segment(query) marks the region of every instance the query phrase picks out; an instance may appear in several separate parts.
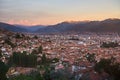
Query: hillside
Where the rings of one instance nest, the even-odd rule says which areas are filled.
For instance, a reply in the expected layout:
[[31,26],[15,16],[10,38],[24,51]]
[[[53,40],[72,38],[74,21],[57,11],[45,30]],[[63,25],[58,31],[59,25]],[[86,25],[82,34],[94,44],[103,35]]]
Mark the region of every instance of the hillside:
[[26,27],[18,25],[12,25],[4,23],[0,23],[0,28],[2,28],[10,31],[17,32],[25,32],[40,33],[57,33],[72,32],[118,32],[119,34],[120,30],[120,19],[105,19],[107,20],[99,21],[92,21],[76,22],[63,22],[55,25],[43,26],[28,26]]

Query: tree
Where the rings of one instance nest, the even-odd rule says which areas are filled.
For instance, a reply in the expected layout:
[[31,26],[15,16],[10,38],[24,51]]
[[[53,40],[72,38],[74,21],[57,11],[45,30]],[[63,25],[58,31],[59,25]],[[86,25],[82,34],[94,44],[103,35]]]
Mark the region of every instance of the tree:
[[11,39],[5,39],[5,43],[9,45],[13,48],[17,46],[9,40]]
[[114,61],[116,60],[112,57],[113,58],[107,59],[101,59],[100,62],[96,63],[95,68],[94,66],[96,72],[97,71],[99,73],[105,72],[109,74],[111,79],[115,80],[119,80],[120,72],[120,63]]
[[4,62],[0,61],[0,80],[7,80],[6,73],[7,73],[9,68]]
[[41,58],[41,62],[43,65],[47,64],[47,61],[46,54],[43,54]]
[[59,62],[59,59],[57,58],[53,58],[51,61],[51,63],[55,63]]
[[23,37],[25,37],[25,35],[23,34],[20,35]]
[[34,38],[37,39],[39,38],[35,35]]
[[32,54],[38,54],[37,50],[33,49],[31,53]]
[[2,51],[0,49],[0,59],[2,56]]
[[97,73],[102,73],[108,65],[109,66],[110,66],[111,60],[109,59],[101,59],[100,62],[96,63],[95,66],[95,71],[99,72]]
[[18,32],[15,36],[15,38],[19,38],[18,39],[22,38],[22,37]]
[[37,64],[37,56],[34,54],[29,54],[28,56],[26,52],[23,53],[15,52],[13,54],[13,58],[12,56],[13,60],[12,58],[14,64],[17,66],[26,67],[35,67]]
[[50,69],[46,67],[45,70],[45,71],[43,75],[44,79],[47,80],[51,80],[50,75]]
[[43,49],[42,46],[39,46],[38,48],[38,52],[41,53],[42,53]]
[[95,54],[93,53],[94,54],[87,53],[86,58],[89,62],[95,62],[96,61],[95,58]]

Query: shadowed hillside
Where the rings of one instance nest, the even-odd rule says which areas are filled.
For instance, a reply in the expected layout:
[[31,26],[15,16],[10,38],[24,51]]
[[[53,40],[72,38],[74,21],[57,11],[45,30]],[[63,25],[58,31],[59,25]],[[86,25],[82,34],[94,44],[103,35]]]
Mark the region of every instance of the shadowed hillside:
[[0,28],[3,28],[10,31],[17,32],[25,32],[40,33],[57,33],[72,32],[120,32],[120,19],[105,19],[107,20],[99,21],[94,21],[78,22],[63,22],[55,25],[45,26],[38,26],[40,25],[36,26],[32,26],[28,27],[30,26],[25,27],[21,25],[22,26],[18,25],[11,25],[4,23],[0,23]]

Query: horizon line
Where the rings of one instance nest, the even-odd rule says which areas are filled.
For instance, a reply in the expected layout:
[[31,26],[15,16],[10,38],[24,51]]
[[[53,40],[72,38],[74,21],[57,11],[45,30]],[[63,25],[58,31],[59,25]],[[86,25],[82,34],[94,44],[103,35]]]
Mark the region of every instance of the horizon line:
[[53,24],[27,24],[15,23],[6,22],[0,21],[0,22],[5,23],[12,25],[17,25],[24,26],[28,27],[26,26],[38,26],[38,25],[42,26],[46,26],[55,25],[65,22],[71,23],[84,22],[97,21],[103,21],[109,19],[113,20],[116,19],[120,19],[120,18],[104,18],[106,19],[93,20],[69,20],[57,22]]

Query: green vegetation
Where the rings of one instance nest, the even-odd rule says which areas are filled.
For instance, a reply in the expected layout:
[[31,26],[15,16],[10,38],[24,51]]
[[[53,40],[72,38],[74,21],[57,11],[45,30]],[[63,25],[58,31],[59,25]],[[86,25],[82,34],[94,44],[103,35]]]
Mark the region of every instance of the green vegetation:
[[41,61],[39,64],[40,66],[38,69],[42,72],[43,71],[45,73],[41,73],[44,79],[42,80],[51,80],[50,77],[50,73],[51,69],[50,65],[51,63],[50,62],[51,60],[46,57],[46,54],[42,54]]
[[9,40],[11,39],[5,39],[5,43],[9,45],[13,48],[17,46]]
[[15,38],[19,39],[25,37],[25,35],[23,34],[16,33]]
[[1,49],[0,51],[0,80],[7,80],[6,73],[7,73],[9,68],[5,63],[1,61],[2,55]]
[[38,37],[36,35],[32,38],[37,39],[38,39]]
[[2,51],[0,49],[0,59],[2,56]]
[[87,55],[85,56],[88,61],[92,63],[92,62],[96,62],[95,58],[95,54],[93,53],[94,54],[87,53]]
[[35,49],[33,49],[31,53],[32,54],[39,54],[37,50]]
[[22,53],[18,52],[14,52],[12,58],[13,62],[16,66],[27,67],[35,67],[37,64],[37,56],[33,54],[26,55],[28,54],[25,52]]
[[42,53],[43,50],[42,46],[39,46],[38,49],[38,53]]
[[48,61],[46,57],[46,54],[43,54],[41,58],[41,64],[45,65],[48,64]]
[[46,57],[46,54],[43,54],[41,58],[41,61],[39,69],[40,71],[44,71],[43,75],[42,73],[44,80],[70,80],[70,71],[69,73],[68,68],[64,69],[57,70],[56,72],[55,67],[55,66],[50,64],[55,63],[56,63],[60,60],[58,58],[50,59]]
[[50,77],[54,80],[74,80],[74,76],[73,78],[71,74],[68,70],[69,69],[59,69],[61,70],[53,71],[55,70],[51,71]]
[[[55,68],[55,64],[53,67],[52,64],[55,63],[59,62],[59,59],[57,58],[50,59],[48,58],[47,57],[45,53],[42,53],[42,46],[41,46],[37,49],[39,50],[34,51],[33,49],[33,51],[31,54],[27,54],[26,50],[25,52],[24,50],[23,53],[19,52],[14,52],[12,56],[9,59],[7,64],[10,66],[14,66],[27,67],[36,67],[38,64],[37,70],[38,68],[37,72],[33,72],[29,74],[23,75],[22,74],[17,76],[13,76],[8,79],[9,80],[73,80],[72,78],[70,79],[70,75],[71,75],[69,71],[68,72],[68,68],[62,69],[56,71]],[[0,75],[0,80],[7,80],[6,76],[7,70],[8,72],[9,67],[7,67],[7,65],[2,62],[1,64],[0,62],[0,70],[2,70],[2,72],[0,71],[1,72]],[[32,53],[39,53],[38,52],[42,54],[41,59],[39,63],[37,63],[37,56],[38,55]]]
[[40,54],[38,53],[42,54],[43,49],[41,45],[36,49],[33,49],[31,53],[32,54]]
[[9,68],[4,62],[0,61],[0,80],[7,80],[6,73],[7,73]]
[[110,59],[101,59],[100,62],[96,63],[95,68],[95,70],[101,74],[103,72],[105,72],[109,74],[111,79],[112,80],[119,80],[120,74],[120,63],[114,61],[116,60],[113,58]]
[[101,46],[99,47],[106,48],[111,48],[118,47],[120,45],[116,42],[103,42]]
[[12,77],[8,80],[44,80],[39,73],[40,72],[33,72],[28,75],[22,75],[22,74],[18,76]]
[[59,61],[59,59],[57,58],[53,58],[51,62],[54,63],[60,62]]

